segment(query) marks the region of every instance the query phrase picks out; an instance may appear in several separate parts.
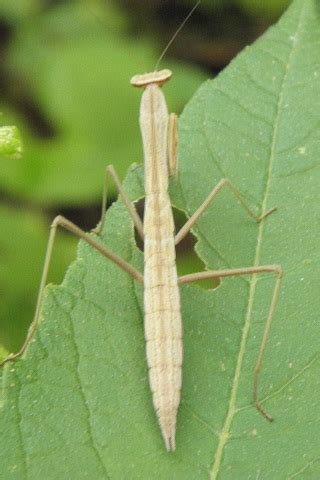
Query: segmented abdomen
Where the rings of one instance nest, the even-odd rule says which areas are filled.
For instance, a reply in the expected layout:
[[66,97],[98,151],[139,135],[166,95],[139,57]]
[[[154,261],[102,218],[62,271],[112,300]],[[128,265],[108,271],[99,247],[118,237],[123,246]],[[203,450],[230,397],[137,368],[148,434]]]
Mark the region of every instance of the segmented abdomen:
[[149,380],[153,398],[154,407],[157,413],[161,430],[168,450],[175,449],[175,435],[177,411],[180,401],[182,357],[182,329],[179,293],[177,278],[174,237],[174,228],[171,207],[167,192],[150,194],[146,199],[146,204],[144,222],[145,231],[149,234],[145,236],[144,249],[145,266],[144,275],[145,286],[144,295],[145,321],[145,332],[147,359],[149,370]]

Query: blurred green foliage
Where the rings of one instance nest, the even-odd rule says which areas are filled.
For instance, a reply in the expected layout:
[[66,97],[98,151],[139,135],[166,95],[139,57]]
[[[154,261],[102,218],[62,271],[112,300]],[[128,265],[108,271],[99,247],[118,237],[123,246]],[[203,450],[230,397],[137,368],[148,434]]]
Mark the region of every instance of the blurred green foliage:
[[[128,81],[134,73],[154,68],[156,56],[149,42],[133,41],[125,36],[117,19],[112,23],[112,15],[107,16],[111,28],[98,21],[82,3],[58,6],[26,21],[18,30],[8,50],[7,70],[15,97],[21,103],[27,102],[37,106],[38,118],[46,132],[44,137],[30,128],[29,118],[23,118],[9,108],[6,113],[11,122],[19,124],[26,144],[24,159],[14,165],[8,165],[5,171],[0,174],[0,185],[6,191],[37,202],[54,205],[88,202],[95,202],[99,199],[104,168],[109,163],[113,163],[122,177],[132,161],[141,161],[142,153],[137,119],[140,92],[130,87]],[[175,76],[168,94],[170,107],[179,111],[205,77],[192,69],[172,64]]]
[[36,14],[40,11],[42,2],[41,0],[16,0],[13,2],[7,1],[1,2],[0,9],[0,13],[1,17],[6,19],[9,23],[18,24],[25,19],[32,16]]
[[[281,15],[281,14],[290,3],[290,0],[202,0],[197,8],[206,12],[213,12],[217,10],[223,10],[237,7],[240,12],[243,11],[254,16],[261,16],[273,19]],[[189,6],[190,10],[197,2],[197,0],[180,0],[180,6]],[[159,2],[156,0],[150,0],[146,2],[148,9],[155,9],[159,6]],[[138,2],[134,0],[129,0],[129,3],[137,4]]]
[[258,15],[264,17],[270,18],[271,19],[276,17],[280,15],[290,3],[290,0],[234,0],[234,4],[242,8],[246,12],[252,15]]

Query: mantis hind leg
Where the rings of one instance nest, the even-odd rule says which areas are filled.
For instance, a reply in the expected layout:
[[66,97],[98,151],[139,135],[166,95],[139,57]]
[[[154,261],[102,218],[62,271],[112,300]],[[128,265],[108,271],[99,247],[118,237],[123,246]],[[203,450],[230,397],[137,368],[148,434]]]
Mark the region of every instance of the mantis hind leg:
[[276,278],[268,315],[265,325],[263,335],[258,354],[254,370],[253,389],[253,397],[255,405],[258,410],[264,417],[270,421],[273,421],[273,417],[265,410],[259,398],[259,383],[260,373],[271,327],[279,294],[282,275],[282,268],[278,265],[268,265],[266,266],[261,266],[213,271],[207,271],[186,275],[179,278],[179,284],[190,283],[194,281],[203,280],[213,278],[221,278],[231,276],[265,273],[272,273],[276,274]]

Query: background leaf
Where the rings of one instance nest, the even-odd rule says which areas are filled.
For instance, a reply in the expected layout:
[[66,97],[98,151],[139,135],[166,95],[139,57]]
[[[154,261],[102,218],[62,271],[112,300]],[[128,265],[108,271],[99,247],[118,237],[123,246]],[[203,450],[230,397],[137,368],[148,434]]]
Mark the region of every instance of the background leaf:
[[[142,320],[142,291],[126,274],[91,250],[87,245],[80,244],[77,261],[70,267],[62,286],[48,287],[41,325],[25,359],[7,367],[4,373],[3,409],[1,413],[0,428],[7,436],[1,452],[1,468],[4,478],[171,478],[231,478],[244,479],[319,478],[319,373],[318,320],[319,298],[317,286],[319,267],[318,251],[319,167],[318,115],[320,103],[319,64],[319,8],[314,0],[296,0],[277,26],[241,55],[215,81],[204,84],[186,108],[180,122],[180,173],[177,185],[172,185],[172,196],[178,206],[191,214],[222,176],[230,177],[258,212],[276,206],[278,210],[258,227],[250,221],[228,192],[223,192],[194,229],[200,242],[197,249],[210,268],[278,263],[284,267],[285,276],[261,379],[261,391],[266,407],[277,418],[273,425],[268,423],[252,407],[252,373],[274,282],[270,276],[226,279],[217,290],[208,292],[194,286],[181,288],[185,337],[183,400],[179,411],[176,454],[166,454],[152,408],[145,363]],[[142,268],[141,254],[135,247],[131,223],[123,206],[118,202],[108,212],[103,241],[127,260]],[[139,198],[142,193],[141,170],[134,168],[125,184],[132,198]]]
[[[15,102],[31,102],[41,120],[40,124],[46,135],[40,136],[38,131],[30,128],[30,119],[25,119],[4,105],[3,110],[11,122],[19,125],[27,147],[23,159],[14,165],[7,164],[5,169],[0,171],[0,187],[9,194],[17,194],[21,198],[48,205],[78,205],[82,202],[92,202],[100,200],[102,179],[105,166],[110,163],[114,164],[121,177],[132,162],[141,160],[142,154],[138,123],[132,120],[137,118],[139,92],[128,85],[133,72],[150,70],[157,60],[151,42],[132,40],[119,25],[118,17],[112,8],[105,24],[95,17],[82,2],[61,5],[54,10],[25,22],[13,39],[8,52],[6,72],[15,87]],[[178,112],[205,78],[197,69],[172,62],[177,77],[176,90],[168,89],[169,104]]]

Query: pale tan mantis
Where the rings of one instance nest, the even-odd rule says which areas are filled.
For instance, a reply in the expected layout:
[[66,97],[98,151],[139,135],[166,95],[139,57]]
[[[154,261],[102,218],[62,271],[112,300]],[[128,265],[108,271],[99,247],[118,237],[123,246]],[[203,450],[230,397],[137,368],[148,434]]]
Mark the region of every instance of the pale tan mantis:
[[[145,200],[144,221],[142,222],[134,206],[129,200],[112,166],[107,167],[106,173],[111,175],[127,208],[137,230],[144,242],[144,275],[103,245],[93,236],[85,232],[62,216],[56,217],[52,224],[34,318],[24,344],[18,353],[9,356],[2,364],[15,359],[25,352],[36,330],[41,312],[43,293],[47,278],[55,236],[58,226],[62,226],[88,243],[106,257],[114,262],[137,281],[144,284],[144,325],[150,386],[153,396],[153,402],[167,451],[175,450],[176,421],[180,398],[182,375],[183,348],[182,343],[182,323],[180,310],[179,285],[203,279],[271,272],[277,274],[273,294],[260,348],[254,371],[253,394],[256,407],[268,420],[273,419],[263,408],[258,397],[258,388],[259,374],[279,292],[282,270],[278,265],[259,266],[215,271],[206,271],[178,277],[176,268],[175,247],[187,234],[221,189],[225,186],[233,192],[250,216],[258,222],[271,213],[273,209],[258,217],[248,208],[238,191],[228,179],[222,179],[213,189],[207,198],[175,236],[174,224],[168,188],[168,176],[175,173],[177,162],[177,123],[175,114],[169,115],[164,96],[160,87],[171,78],[171,70],[163,70],[135,76],[131,80],[131,84],[145,89],[141,99],[140,120],[144,151],[145,185]],[[104,191],[101,227],[104,219],[106,200],[106,189]]]

